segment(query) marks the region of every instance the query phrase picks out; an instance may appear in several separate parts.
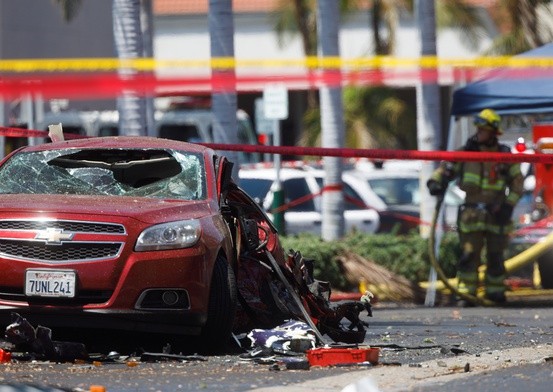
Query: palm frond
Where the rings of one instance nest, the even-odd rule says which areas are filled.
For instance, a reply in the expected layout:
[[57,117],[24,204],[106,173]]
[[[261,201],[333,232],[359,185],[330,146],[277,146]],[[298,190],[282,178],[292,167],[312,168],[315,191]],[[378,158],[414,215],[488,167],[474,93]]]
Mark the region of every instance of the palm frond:
[[486,23],[476,8],[468,5],[461,1],[452,0],[437,2],[437,9],[436,16],[438,28],[451,27],[460,29],[467,41],[463,41],[470,49],[477,49],[482,38],[488,36],[486,28]]

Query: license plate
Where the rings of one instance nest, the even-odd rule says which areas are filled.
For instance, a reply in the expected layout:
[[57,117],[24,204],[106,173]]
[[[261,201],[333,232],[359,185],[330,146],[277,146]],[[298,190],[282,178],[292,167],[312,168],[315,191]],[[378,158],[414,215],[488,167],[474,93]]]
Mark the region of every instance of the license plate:
[[30,269],[26,271],[25,282],[25,296],[54,297],[71,298],[75,297],[76,277],[75,271],[68,270]]

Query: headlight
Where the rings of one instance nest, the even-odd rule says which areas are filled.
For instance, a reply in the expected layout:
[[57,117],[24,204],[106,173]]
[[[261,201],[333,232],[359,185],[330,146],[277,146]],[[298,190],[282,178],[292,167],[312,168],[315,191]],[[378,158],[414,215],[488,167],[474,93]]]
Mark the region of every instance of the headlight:
[[184,248],[192,246],[199,240],[201,232],[200,223],[196,220],[186,220],[182,221],[171,222],[153,226],[143,231],[138,238],[134,251],[141,251],[162,250]]

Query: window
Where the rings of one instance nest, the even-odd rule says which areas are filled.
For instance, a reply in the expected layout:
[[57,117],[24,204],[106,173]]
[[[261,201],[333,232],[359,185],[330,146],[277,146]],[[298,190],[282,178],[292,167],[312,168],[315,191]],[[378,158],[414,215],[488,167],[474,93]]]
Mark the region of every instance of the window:
[[[348,184],[344,182],[343,184],[344,204],[344,210],[364,210],[370,207],[366,206],[363,200],[357,192]],[[322,190],[324,182],[322,177],[316,177],[317,184]]]
[[[315,206],[311,191],[305,179],[303,178],[292,178],[282,182],[283,191],[284,191],[285,204],[293,203],[288,209],[287,211],[304,212],[311,211],[315,211]],[[296,204],[299,200],[301,202]]]
[[411,205],[420,203],[419,186],[419,178],[381,178],[379,179],[372,179],[368,180],[369,185],[378,196],[388,205]]
[[240,187],[255,201],[259,204],[263,203],[269,191],[273,181],[269,179],[251,178],[240,178]]
[[173,124],[167,125],[168,124],[160,126],[159,131],[159,137],[174,140],[189,142],[202,142],[197,126],[192,124]]

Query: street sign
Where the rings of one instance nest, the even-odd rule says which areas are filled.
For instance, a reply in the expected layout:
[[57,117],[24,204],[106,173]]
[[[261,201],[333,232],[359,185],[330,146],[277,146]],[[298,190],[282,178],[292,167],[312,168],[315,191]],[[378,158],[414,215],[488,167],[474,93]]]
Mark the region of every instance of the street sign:
[[288,91],[284,84],[268,84],[263,91],[263,108],[264,116],[268,119],[273,119],[280,120],[288,118]]
[[263,134],[267,135],[271,135],[274,133],[275,121],[266,117],[264,113],[264,105],[263,98],[257,98],[255,101],[255,117],[256,131],[258,135]]

